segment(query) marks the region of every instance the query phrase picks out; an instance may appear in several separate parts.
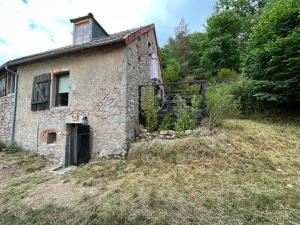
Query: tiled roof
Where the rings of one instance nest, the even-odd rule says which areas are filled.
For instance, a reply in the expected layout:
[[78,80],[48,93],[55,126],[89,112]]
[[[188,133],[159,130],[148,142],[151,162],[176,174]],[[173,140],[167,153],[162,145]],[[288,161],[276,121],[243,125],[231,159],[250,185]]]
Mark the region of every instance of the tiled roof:
[[119,32],[117,33],[111,34],[108,36],[93,40],[88,43],[80,45],[71,45],[35,54],[9,61],[2,65],[0,69],[5,66],[14,66],[38,60],[59,56],[70,53],[76,52],[81,50],[93,48],[101,46],[112,45],[112,44],[121,43],[128,44],[139,36],[153,29],[154,29],[154,24],[150,24],[150,25]]

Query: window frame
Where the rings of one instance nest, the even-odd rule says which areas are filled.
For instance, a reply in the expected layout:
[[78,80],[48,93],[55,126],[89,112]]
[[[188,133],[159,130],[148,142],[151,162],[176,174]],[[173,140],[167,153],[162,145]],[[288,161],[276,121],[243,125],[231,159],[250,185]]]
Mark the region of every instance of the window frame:
[[[0,97],[2,97],[6,96],[10,94],[13,94],[15,91],[15,74],[7,72],[3,73],[1,73],[0,76],[0,80],[4,78],[5,80],[5,85],[3,91],[0,92]],[[1,83],[0,85],[2,86]]]
[[[52,104],[51,104],[53,108],[64,107],[68,107],[70,103],[70,72],[68,71],[65,71],[61,72],[53,74],[53,84],[54,86],[52,88],[52,100],[53,100]],[[67,75],[68,77],[68,104],[66,105],[58,105],[57,101],[58,101],[59,82],[59,78]]]
[[49,132],[47,133],[47,137],[46,144],[49,145],[55,145],[57,142],[57,132]]
[[[87,20],[80,21],[76,23],[74,23],[74,27],[73,40],[74,45],[79,45],[88,43],[91,39],[91,22],[88,18]],[[81,27],[81,32],[79,40],[77,40],[77,36],[76,29],[77,27]],[[88,33],[86,39],[85,36],[85,31],[84,27],[87,23],[88,29]]]
[[46,74],[36,75],[38,76],[33,76],[33,82],[31,100],[31,111],[35,112],[36,111],[50,110],[51,96],[51,86],[52,80],[51,73],[44,73]]
[[[7,88],[8,84],[7,86],[8,77],[7,73],[3,74],[0,74],[0,81],[3,79],[5,79],[4,86],[2,91],[0,91],[0,97],[3,97],[7,95],[8,87]],[[2,82],[0,82],[1,88],[2,86]]]

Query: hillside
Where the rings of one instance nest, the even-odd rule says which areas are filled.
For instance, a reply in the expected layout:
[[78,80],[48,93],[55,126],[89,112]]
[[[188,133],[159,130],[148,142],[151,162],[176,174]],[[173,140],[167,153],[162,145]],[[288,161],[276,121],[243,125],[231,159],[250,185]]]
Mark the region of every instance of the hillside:
[[37,156],[22,152],[10,153],[0,152],[0,224],[191,224],[300,224],[300,121],[285,123],[264,120],[236,119],[226,121],[222,127],[211,132],[204,129],[198,131],[194,137],[167,141],[154,141],[146,143],[137,143],[132,146],[127,160],[96,160],[65,175],[56,175],[46,172],[50,165],[43,159]]

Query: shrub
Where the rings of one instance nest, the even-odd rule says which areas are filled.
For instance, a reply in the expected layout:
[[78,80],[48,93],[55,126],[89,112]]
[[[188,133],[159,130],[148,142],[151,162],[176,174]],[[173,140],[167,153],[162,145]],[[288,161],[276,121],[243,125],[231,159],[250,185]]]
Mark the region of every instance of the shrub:
[[9,146],[9,151],[12,153],[14,153],[22,151],[22,148],[15,143],[13,143],[13,144]]
[[219,85],[215,85],[208,88],[206,93],[207,105],[206,109],[208,117],[208,124],[210,128],[211,129],[222,124],[223,120],[227,118],[233,117],[239,114],[239,108],[238,101],[235,99],[233,93],[232,95],[233,85],[231,84],[217,84]]
[[192,95],[192,105],[193,109],[197,110],[200,109],[201,109],[203,101],[202,97],[198,95],[194,95],[193,97]]
[[256,89],[259,88],[255,85],[255,81],[251,81],[243,79],[242,78],[233,88],[233,92],[232,92],[235,97],[235,98],[239,103],[239,107],[242,113],[245,114],[257,113],[262,111],[265,107],[262,107],[261,102],[257,101],[256,97],[255,97],[258,90]]
[[173,113],[168,113],[164,118],[161,124],[159,129],[160,131],[163,130],[170,130],[174,129],[174,117]]
[[145,88],[144,93],[142,99],[142,105],[143,113],[146,118],[146,123],[147,129],[151,132],[155,131],[157,129],[158,125],[158,113],[159,109],[158,104],[158,100],[154,93],[154,90],[150,83]]
[[0,151],[3,151],[6,147],[5,143],[1,141],[0,142]]
[[175,130],[178,132],[182,132],[189,129],[193,129],[195,124],[195,112],[193,108],[189,106],[185,105],[184,101],[179,95],[177,98],[177,104],[176,108],[177,112],[177,119],[175,125]]
[[221,82],[228,82],[232,81],[237,80],[238,76],[238,73],[235,71],[231,69],[226,68],[222,68],[218,73],[218,81]]
[[199,88],[200,90],[199,84],[190,85],[186,84],[179,86],[180,90],[180,95],[185,99],[191,100],[192,96],[200,94],[199,93]]
[[165,70],[163,72],[165,77],[168,82],[175,82],[179,80],[180,80],[180,65],[177,60],[173,58],[172,60],[171,58],[166,66]]

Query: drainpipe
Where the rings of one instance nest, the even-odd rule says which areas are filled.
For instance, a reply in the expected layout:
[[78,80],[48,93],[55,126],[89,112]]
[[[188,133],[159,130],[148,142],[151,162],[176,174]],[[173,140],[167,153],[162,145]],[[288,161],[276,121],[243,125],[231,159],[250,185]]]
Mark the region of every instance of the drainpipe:
[[18,82],[18,73],[12,70],[11,70],[5,65],[4,67],[6,71],[10,72],[11,73],[15,74],[15,80],[14,85],[15,85],[14,89],[15,93],[14,94],[13,111],[12,126],[12,130],[9,138],[9,142],[11,145],[14,141],[15,132],[16,116],[17,99],[17,95],[18,91],[17,92],[18,88],[17,90],[18,84],[17,86]]

